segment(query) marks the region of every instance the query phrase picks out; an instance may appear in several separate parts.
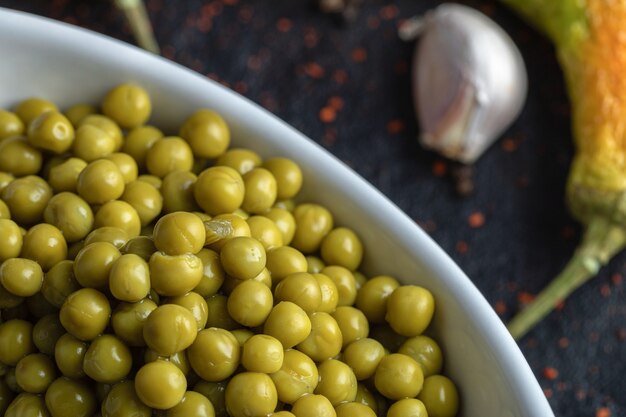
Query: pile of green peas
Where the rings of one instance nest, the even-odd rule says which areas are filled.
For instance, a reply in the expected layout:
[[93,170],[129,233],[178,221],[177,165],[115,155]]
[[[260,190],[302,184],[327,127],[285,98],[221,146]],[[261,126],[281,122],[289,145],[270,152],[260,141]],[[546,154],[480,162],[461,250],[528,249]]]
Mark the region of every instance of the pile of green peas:
[[142,87],[125,83],[108,91],[99,108],[81,103],[61,112],[54,103],[40,98],[25,99],[11,111],[0,109],[0,414],[10,417],[230,416],[235,417],[451,417],[457,415],[459,398],[454,382],[442,375],[443,355],[436,341],[424,334],[433,316],[435,302],[429,290],[383,275],[367,278],[359,271],[364,246],[352,229],[336,226],[329,210],[315,203],[296,202],[303,178],[298,164],[279,156],[264,160],[251,149],[230,148],[230,129],[219,114],[204,108],[189,116],[176,136],[165,136],[157,127],[146,125],[151,113],[150,97]]

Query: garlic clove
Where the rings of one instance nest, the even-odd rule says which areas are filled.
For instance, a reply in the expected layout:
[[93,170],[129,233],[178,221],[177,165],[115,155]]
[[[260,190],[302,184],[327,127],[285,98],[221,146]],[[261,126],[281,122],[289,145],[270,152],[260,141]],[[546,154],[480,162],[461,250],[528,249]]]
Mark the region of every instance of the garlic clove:
[[420,35],[414,55],[413,92],[418,120],[422,131],[420,141],[423,146],[434,150],[449,158],[465,163],[473,163],[502,133],[518,116],[524,104],[527,92],[527,75],[521,54],[509,36],[493,21],[478,11],[466,6],[445,3],[418,20],[410,20],[409,25],[400,29],[400,36],[406,39],[413,35]]

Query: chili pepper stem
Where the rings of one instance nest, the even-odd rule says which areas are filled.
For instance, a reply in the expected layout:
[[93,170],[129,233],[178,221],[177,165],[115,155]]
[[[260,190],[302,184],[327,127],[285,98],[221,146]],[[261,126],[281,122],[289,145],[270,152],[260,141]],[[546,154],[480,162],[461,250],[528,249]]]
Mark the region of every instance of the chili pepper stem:
[[596,275],[600,268],[610,261],[612,257],[626,247],[626,228],[603,217],[596,217],[591,220],[584,233],[582,241],[571,260],[567,264],[562,272],[527,306],[512,319],[507,326],[514,339],[519,340],[536,324],[554,309],[557,304],[564,300],[576,289]]
[[160,52],[158,44],[154,36],[153,30],[144,4],[142,0],[114,0],[115,5],[124,13],[138,45],[144,49],[159,55]]

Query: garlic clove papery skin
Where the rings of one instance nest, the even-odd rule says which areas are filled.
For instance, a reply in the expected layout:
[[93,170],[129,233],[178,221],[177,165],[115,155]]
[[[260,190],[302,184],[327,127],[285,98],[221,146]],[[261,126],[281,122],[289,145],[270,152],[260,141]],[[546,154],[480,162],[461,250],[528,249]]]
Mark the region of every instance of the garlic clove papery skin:
[[423,146],[434,150],[449,158],[465,163],[473,163],[511,124],[521,112],[527,93],[527,74],[521,54],[511,39],[496,23],[480,12],[467,6],[445,3],[427,14],[419,24],[419,37],[413,59],[413,93],[418,120],[421,130],[420,141]]

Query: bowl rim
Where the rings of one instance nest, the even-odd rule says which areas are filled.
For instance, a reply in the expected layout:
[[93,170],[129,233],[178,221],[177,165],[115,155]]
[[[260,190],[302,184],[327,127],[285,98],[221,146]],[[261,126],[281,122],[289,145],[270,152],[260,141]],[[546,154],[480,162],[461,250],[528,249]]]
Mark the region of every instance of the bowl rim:
[[[34,28],[53,37],[60,36],[70,40],[77,35],[90,41],[90,52],[103,48],[125,57],[133,57],[156,66],[161,70],[194,83],[202,82],[214,93],[233,103],[256,120],[262,120],[266,128],[280,131],[288,135],[291,140],[300,141],[298,145],[308,153],[307,157],[312,157],[328,163],[329,170],[325,175],[343,175],[351,184],[350,195],[366,197],[365,211],[371,214],[375,212],[386,214],[375,216],[381,219],[381,227],[387,228],[403,247],[420,258],[429,259],[428,267],[460,303],[463,310],[472,314],[481,338],[491,346],[494,358],[507,372],[508,381],[517,391],[520,407],[526,415],[539,416],[554,416],[550,406],[536,378],[517,344],[491,306],[470,279],[440,246],[400,208],[366,180],[329,152],[297,130],[249,99],[184,66],[106,35],[42,16],[0,7],[0,33],[18,34]],[[72,47],[80,47],[79,42],[72,42]],[[87,50],[83,44],[82,49]]]

